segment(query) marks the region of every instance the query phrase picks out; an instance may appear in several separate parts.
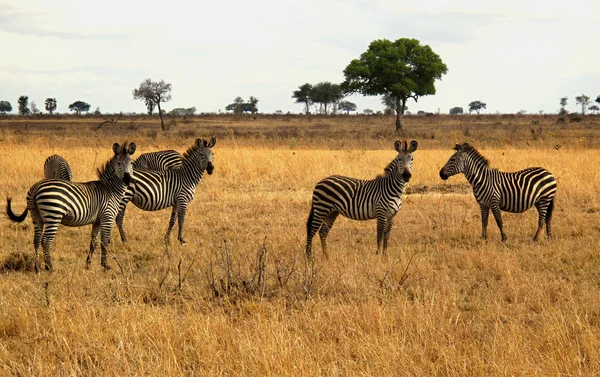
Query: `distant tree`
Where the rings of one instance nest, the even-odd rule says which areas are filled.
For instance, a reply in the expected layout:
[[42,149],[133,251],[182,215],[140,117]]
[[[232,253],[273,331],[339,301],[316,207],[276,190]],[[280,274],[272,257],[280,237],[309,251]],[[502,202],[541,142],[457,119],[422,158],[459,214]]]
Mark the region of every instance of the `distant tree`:
[[469,104],[469,112],[470,114],[473,110],[474,111],[478,114],[480,114],[480,112],[482,109],[486,109],[486,107],[487,105],[481,101],[477,100],[478,101],[474,101]]
[[450,109],[449,114],[452,115],[456,115],[463,114],[464,112],[463,108],[461,107],[454,107]]
[[518,115],[523,115],[527,114],[528,111],[524,109],[522,109],[518,111],[517,114]]
[[4,115],[5,114],[12,111],[12,104],[11,106],[10,102],[6,101],[2,100],[4,101],[0,101],[0,113]]
[[580,105],[582,109],[581,114],[584,115],[588,107],[591,103],[590,97],[586,95],[582,94],[581,96],[577,96],[576,99],[576,103]]
[[254,114],[258,112],[257,103],[260,101],[255,97],[250,95],[248,103],[245,104],[244,108],[244,112],[249,112],[252,114]]
[[372,109],[366,108],[368,109],[364,109],[363,112],[363,114],[368,115],[370,115],[374,113]]
[[346,111],[346,112],[348,115],[350,111],[356,111],[357,107],[356,104],[348,101],[342,101],[338,104],[338,108],[342,111]]
[[55,98],[47,98],[45,101],[45,108],[48,113],[52,115],[55,110],[56,112],[57,106],[57,102]]
[[155,106],[155,104],[153,101],[145,99],[145,105],[147,109],[149,115],[153,115],[154,110]]
[[568,114],[568,112],[565,107],[567,106],[568,97],[566,96],[560,98],[560,104],[561,108],[559,109],[559,113],[560,115],[564,115]]
[[[382,95],[381,100],[381,101],[384,106],[384,114],[389,115],[396,114],[397,107],[396,106],[397,102],[397,98],[394,96],[386,93]],[[403,111],[404,109],[405,114],[408,109],[408,108],[405,104]]]
[[[162,79],[156,83],[150,79],[145,79],[140,85],[140,86],[132,91],[134,100],[143,100],[150,114],[155,105],[158,110],[161,122],[161,127],[163,131],[169,129],[164,125],[163,113],[161,110],[161,103],[171,101],[171,93],[172,85],[169,83],[165,83]],[[151,109],[149,103],[153,104]]]
[[280,115],[284,114],[283,113],[283,111],[281,110],[277,110],[276,109],[275,114]]
[[600,107],[596,105],[591,105],[588,109],[596,114],[600,111]]
[[233,103],[230,104],[225,107],[225,110],[229,112],[233,112],[235,114],[239,114],[243,113],[244,109],[244,102],[243,98],[238,96],[234,99]]
[[75,101],[75,102],[69,105],[68,108],[71,111],[75,111],[77,115],[80,115],[82,111],[83,112],[87,112],[89,111],[91,106],[87,103],[82,101]]
[[426,112],[422,110],[418,110],[420,111],[417,111],[417,115],[426,115]]
[[595,102],[600,104],[600,95],[596,98]]
[[94,116],[101,116],[102,114],[100,108],[101,107],[97,107],[94,112],[94,114],[93,112]]
[[344,96],[342,91],[340,85],[330,83],[332,82],[321,82],[313,86],[313,88],[310,95],[313,103],[317,103],[320,104],[323,111],[326,115],[328,112],[328,105],[338,103]]
[[436,94],[435,80],[439,80],[448,70],[441,58],[426,45],[421,45],[419,41],[415,39],[402,38],[395,41],[390,41],[386,39],[373,41],[359,59],[354,59],[344,70],[345,81],[341,85],[345,94],[357,92],[367,96],[388,94],[395,99],[396,119],[396,131],[401,131],[403,117],[407,100],[412,97],[416,102],[420,96]]
[[18,102],[18,110],[19,114],[24,116],[29,114],[30,113],[28,97],[24,95],[19,97]]
[[310,106],[313,102],[311,95],[312,93],[313,87],[310,83],[306,83],[300,86],[299,86],[298,90],[293,91],[292,99],[293,98],[296,100],[295,103],[303,103],[305,107],[305,113],[308,114],[309,112]]
[[36,115],[41,112],[40,111],[38,108],[36,103],[34,102],[36,101],[31,101],[30,106],[30,110],[33,115]]
[[190,108],[176,108],[170,111],[170,114],[176,116],[190,116],[195,114],[196,110],[195,106]]

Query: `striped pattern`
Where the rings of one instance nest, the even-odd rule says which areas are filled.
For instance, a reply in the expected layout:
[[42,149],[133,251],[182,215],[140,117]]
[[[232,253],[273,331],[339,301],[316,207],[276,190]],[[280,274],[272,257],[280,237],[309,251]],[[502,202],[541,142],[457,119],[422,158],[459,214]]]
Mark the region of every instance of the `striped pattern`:
[[89,254],[86,263],[88,267],[94,252],[98,233],[101,233],[101,242],[102,252],[101,263],[104,268],[108,270],[107,257],[107,247],[110,242],[112,226],[118,211],[120,202],[127,186],[131,181],[133,172],[131,156],[135,151],[136,147],[134,143],[120,145],[116,142],[113,147],[114,156],[98,171],[99,180],[90,182],[80,183],[62,180],[43,180],[38,182],[31,187],[27,195],[27,209],[20,215],[15,215],[11,208],[11,197],[7,201],[7,215],[14,222],[23,222],[30,210],[34,228],[35,267],[38,272],[37,258],[40,244],[43,248],[45,266],[47,270],[52,270],[51,251],[53,240],[60,224],[72,227],[77,227],[92,224],[92,230]]
[[44,178],[49,179],[60,179],[70,181],[72,181],[73,177],[72,171],[70,165],[62,156],[55,154],[50,156],[45,160],[44,167]]
[[127,190],[120,205],[120,209],[116,219],[122,242],[128,241],[123,227],[123,223],[127,204],[131,201],[137,207],[146,211],[155,211],[172,207],[171,215],[167,232],[165,236],[165,244],[170,245],[170,234],[177,218],[179,227],[178,239],[181,243],[185,243],[183,235],[184,222],[188,204],[194,198],[196,188],[206,171],[211,175],[214,169],[212,148],[216,142],[216,138],[212,137],[210,141],[197,139],[194,145],[185,152],[182,158],[182,166],[164,170],[157,170],[135,169],[135,181]]
[[141,154],[134,162],[133,165],[134,169],[161,170],[167,170],[173,168],[182,166],[182,155],[178,152],[174,150],[163,150],[165,151],[160,151]]
[[547,237],[551,238],[551,220],[554,207],[554,199],[557,188],[556,180],[548,170],[540,167],[533,167],[515,172],[503,172],[489,168],[489,161],[484,157],[473,147],[465,143],[454,147],[455,153],[440,171],[440,177],[445,180],[456,174],[463,173],[473,188],[474,195],[480,206],[482,218],[482,238],[487,239],[487,226],[490,209],[500,230],[502,241],[506,240],[500,211],[523,213],[534,205],[538,212],[538,228],[533,241],[537,241],[545,224]]
[[394,218],[402,205],[402,197],[406,184],[411,179],[413,164],[413,152],[417,149],[418,143],[414,139],[408,148],[407,142],[395,141],[395,150],[399,153],[394,160],[385,168],[384,175],[371,180],[364,180],[341,176],[330,176],[317,183],[313,192],[311,209],[307,222],[307,237],[306,252],[308,257],[312,259],[312,240],[318,230],[324,255],[327,256],[327,237],[336,219],[340,214],[354,220],[364,220],[377,219],[377,253],[379,253],[383,240],[383,252],[386,251]]

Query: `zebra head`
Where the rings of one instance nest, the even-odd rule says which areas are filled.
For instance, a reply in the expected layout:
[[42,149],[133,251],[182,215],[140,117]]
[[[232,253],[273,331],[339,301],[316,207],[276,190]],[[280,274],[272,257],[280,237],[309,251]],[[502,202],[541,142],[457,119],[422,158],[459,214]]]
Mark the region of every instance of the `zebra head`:
[[399,153],[395,160],[397,163],[395,164],[404,181],[407,182],[409,181],[412,175],[413,165],[413,152],[417,149],[418,145],[417,140],[412,140],[410,144],[410,148],[407,144],[407,141],[403,141],[397,140],[394,145],[395,150]]
[[134,153],[136,149],[136,144],[132,142],[130,143],[126,142],[122,145],[117,144],[119,143],[114,143],[113,148],[114,155],[110,162],[112,166],[115,175],[127,185],[132,181],[133,171],[133,166],[131,157]]
[[216,144],[216,139],[213,135],[209,141],[200,138],[196,139],[196,146],[201,152],[201,169],[206,170],[209,175],[213,174],[214,168],[214,158],[213,153],[211,148]]
[[450,158],[440,171],[440,175],[441,179],[446,180],[451,176],[464,172],[465,164],[465,158],[466,154],[464,153],[469,146],[468,142],[463,144],[456,144],[454,148],[455,152]]

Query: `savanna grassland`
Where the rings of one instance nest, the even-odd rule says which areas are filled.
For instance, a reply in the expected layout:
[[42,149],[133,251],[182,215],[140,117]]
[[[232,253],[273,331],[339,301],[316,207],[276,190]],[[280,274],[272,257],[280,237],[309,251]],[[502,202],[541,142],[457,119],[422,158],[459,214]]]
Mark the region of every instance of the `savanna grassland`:
[[[405,139],[418,139],[413,176],[393,230],[387,255],[376,255],[376,223],[338,219],[329,237],[329,259],[324,259],[318,238],[314,239],[315,264],[307,263],[304,253],[305,227],[313,187],[318,180],[334,173],[372,179],[395,157],[392,117],[202,117],[169,120],[172,129],[163,134],[156,118],[124,118],[93,131],[104,119],[81,117],[0,120],[0,190],[13,198],[13,211],[22,213],[28,188],[42,177],[45,157],[56,152],[70,161],[76,181],[95,180],[95,169],[110,157],[113,142],[136,141],[139,153],[169,148],[183,152],[198,137],[217,136],[214,174],[205,176],[188,211],[184,229],[188,243],[182,247],[172,235],[172,247],[166,250],[163,239],[171,211],[144,212],[129,204],[125,221],[129,242],[123,245],[114,226],[109,258],[112,269],[105,273],[96,254],[89,271],[84,268],[91,228],[59,228],[53,249],[54,273],[32,271],[33,229],[29,217],[22,225],[0,220],[0,375],[5,376],[222,376],[405,376],[590,376],[600,374],[600,179],[595,166],[600,159],[600,118],[590,117],[578,122],[558,122],[555,116],[407,116]],[[480,239],[480,211],[463,176],[442,181],[437,173],[451,155],[453,144],[466,141],[480,148],[496,168],[509,171],[543,165],[555,175],[559,185],[553,222],[553,240],[531,241],[538,219],[534,209],[519,215],[503,213],[508,242],[502,244],[496,224],[490,219],[487,242]]]

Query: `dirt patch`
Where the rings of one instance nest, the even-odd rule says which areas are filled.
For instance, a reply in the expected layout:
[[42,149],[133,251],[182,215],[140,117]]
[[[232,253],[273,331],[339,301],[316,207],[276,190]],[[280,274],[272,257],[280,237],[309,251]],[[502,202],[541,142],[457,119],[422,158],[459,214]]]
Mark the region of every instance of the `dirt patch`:
[[429,194],[469,194],[472,190],[471,185],[467,183],[462,183],[458,184],[442,184],[429,186],[425,185],[410,186],[406,188],[405,194],[409,195],[414,194],[418,194],[422,195]]

